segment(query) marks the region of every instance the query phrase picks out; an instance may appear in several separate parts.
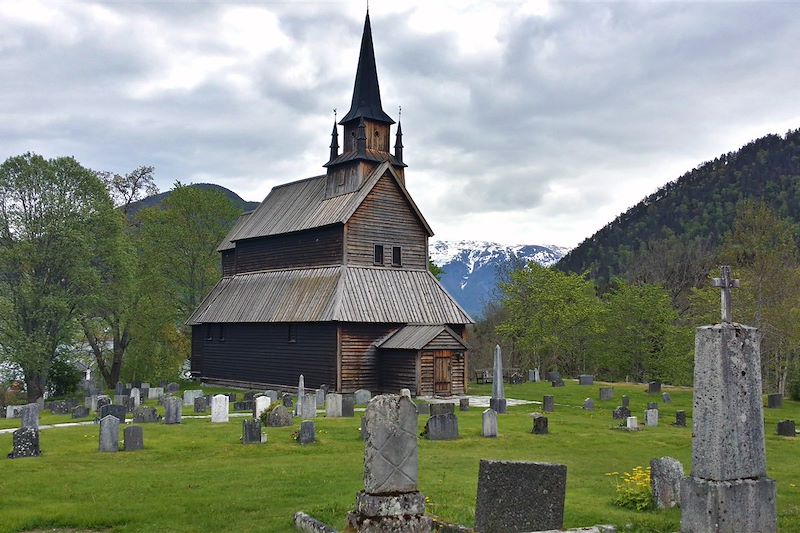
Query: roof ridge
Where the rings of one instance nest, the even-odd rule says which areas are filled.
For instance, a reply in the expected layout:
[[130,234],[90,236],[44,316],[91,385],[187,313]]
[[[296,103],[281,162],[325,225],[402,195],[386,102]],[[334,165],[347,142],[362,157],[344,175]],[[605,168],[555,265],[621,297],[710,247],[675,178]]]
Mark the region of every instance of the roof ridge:
[[327,177],[326,173],[321,175],[313,176],[293,181],[288,182],[273,186],[271,190],[279,189],[291,185],[293,185],[304,182],[322,178],[326,178]]

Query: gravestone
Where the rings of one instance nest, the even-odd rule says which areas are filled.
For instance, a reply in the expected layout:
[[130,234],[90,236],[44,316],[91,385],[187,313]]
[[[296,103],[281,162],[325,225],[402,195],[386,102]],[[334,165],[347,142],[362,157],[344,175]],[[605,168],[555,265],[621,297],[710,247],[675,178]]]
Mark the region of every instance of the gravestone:
[[174,382],[169,382],[164,389],[164,390],[166,394],[174,394],[180,391],[180,385]]
[[149,389],[150,387],[150,383],[144,382],[143,381],[140,385],[140,388],[143,389]]
[[133,387],[130,392],[130,400],[132,403],[133,410],[141,404],[141,394],[139,388]]
[[670,394],[665,392],[666,393],[662,393],[662,402],[666,404],[672,403],[671,402],[671,398]]
[[255,405],[253,401],[239,401],[233,403],[233,411],[248,411],[253,412]]
[[583,374],[585,375],[579,375],[579,385],[584,386],[588,386],[593,385],[593,375],[587,375]]
[[482,427],[481,436],[489,438],[497,437],[498,433],[498,426],[497,413],[491,409],[485,409],[482,414]]
[[454,404],[450,403],[434,403],[430,405],[430,415],[434,416],[438,415],[451,414],[455,413]]
[[155,423],[159,422],[161,418],[158,414],[157,409],[153,407],[141,406],[134,410],[133,423]]
[[119,428],[120,422],[118,418],[112,415],[108,415],[100,420],[99,443],[99,452],[118,452],[119,436]]
[[362,415],[359,430],[360,428],[360,435],[362,440],[365,442],[368,436],[368,428],[366,418]]
[[644,414],[645,426],[648,427],[658,427],[659,411],[656,409],[647,409]]
[[651,402],[650,401],[647,405],[647,409],[651,409],[658,410],[659,407],[657,403]]
[[539,368],[535,368],[528,371],[528,380],[531,382],[538,382],[540,381]]
[[315,425],[313,421],[307,420],[306,421],[302,421],[300,427],[297,438],[297,442],[302,445],[310,444],[316,442],[315,437]]
[[499,344],[495,348],[493,370],[492,391],[492,395],[490,399],[490,408],[499,414],[507,413],[507,401],[505,397],[504,390],[502,353]]
[[110,405],[112,403],[110,398],[107,396],[103,395],[99,395],[98,397],[97,395],[96,406],[95,411],[98,412],[102,407],[106,405]]
[[76,406],[72,412],[72,418],[75,419],[85,418],[89,416],[90,412],[89,408],[82,406]]
[[431,413],[431,404],[430,404],[422,402],[417,404],[416,403],[417,413],[419,414],[430,415]]
[[157,400],[163,396],[164,394],[164,389],[160,387],[156,387],[154,388],[149,388],[148,391],[148,399],[153,400],[153,399]]
[[631,416],[631,412],[629,408],[625,406],[619,406],[613,411],[612,416],[615,419],[620,420],[624,420]]
[[195,398],[203,397],[203,391],[194,389],[195,390],[185,390],[183,393],[183,405],[188,407],[194,405]]
[[594,409],[594,403],[592,399],[587,397],[584,401],[583,405],[583,409],[587,411],[593,411]]
[[163,420],[164,424],[180,424],[182,415],[181,413],[182,405],[182,401],[180,398],[173,396],[164,396],[163,401],[165,409],[165,414]]
[[661,382],[657,381],[652,381],[648,383],[648,391],[647,389],[648,394],[661,394]]
[[330,418],[338,418],[342,416],[342,395],[337,393],[331,393],[326,396],[326,416]]
[[124,395],[116,395],[115,394],[113,403],[115,404],[124,406],[127,409],[129,405],[129,396],[122,394]]
[[482,533],[501,533],[531,531],[558,530],[563,529],[563,517],[567,470],[565,465],[525,462],[480,460],[474,528]]
[[562,379],[559,372],[553,371],[549,372],[548,371],[545,375],[546,380],[551,382],[560,380]]
[[293,407],[293,403],[292,396],[289,394],[284,394],[282,397],[282,403],[284,407],[291,408]]
[[211,423],[227,423],[229,420],[229,398],[227,395],[220,394],[213,396],[211,406],[212,413],[211,418]]
[[465,411],[469,411],[470,406],[469,399],[470,398],[460,398],[459,403],[459,410],[463,412]]
[[253,401],[257,392],[255,391],[248,391],[244,393],[243,400],[246,401]]
[[125,421],[127,410],[125,406],[113,404],[102,406],[97,417],[101,420],[110,415],[116,417],[120,423],[125,423]]
[[564,387],[565,385],[565,381],[564,383],[563,379],[559,379],[551,382],[551,386],[554,387]]
[[115,386],[115,395],[122,395],[123,393],[123,385],[122,383],[118,381]]
[[542,407],[543,411],[547,413],[554,411],[554,396],[550,395],[545,395],[543,398]]
[[674,426],[679,427],[686,427],[686,415],[685,411],[679,410],[681,411],[676,411],[676,417],[675,421]]
[[92,395],[90,396],[85,396],[84,401],[84,406],[92,411],[96,410],[97,395]]
[[723,265],[720,278],[714,278],[714,286],[721,287],[722,323],[697,328],[695,339],[692,447],[692,475],[683,479],[681,487],[681,531],[732,531],[771,533],[777,531],[776,484],[767,475],[762,403],[760,342],[761,334],[757,329],[733,322],[731,310],[731,289],[738,286],[738,281],[731,279],[730,268]]
[[22,413],[23,406],[15,405],[7,405],[6,408],[6,419],[20,418]]
[[534,434],[542,435],[544,434],[548,434],[549,432],[548,418],[540,413],[532,413],[531,415],[533,423],[532,432]]
[[36,457],[41,455],[39,443],[39,429],[31,427],[22,427],[12,432],[12,451],[8,454],[8,458],[12,459],[30,457]]
[[613,387],[600,387],[599,392],[599,399],[602,401],[608,401],[614,398]]
[[671,457],[664,457],[657,459],[650,460],[650,482],[653,501],[657,509],[668,509],[676,506],[680,506],[680,485],[684,475],[683,465],[677,460]]
[[372,396],[370,391],[364,389],[360,389],[355,391],[354,396],[355,400],[355,404],[360,406],[363,405],[367,405],[371,399]]
[[277,391],[273,390],[266,390],[264,393],[265,397],[266,396],[270,399],[271,403],[275,403],[279,400],[279,395]]
[[21,420],[21,427],[31,427],[35,429],[39,429],[39,407],[37,403],[30,403],[22,407],[20,416]]
[[208,408],[208,401],[205,395],[194,399],[194,413],[205,413]]
[[355,416],[355,400],[354,395],[350,393],[351,394],[342,394],[342,417],[349,417],[351,418]]
[[795,422],[791,420],[784,420],[778,422],[777,427],[777,434],[781,436],[790,437],[796,437],[796,429]]
[[316,400],[316,407],[317,409],[325,407],[326,389],[320,388],[316,390],[315,398]]
[[[426,423],[423,433],[424,437],[429,440],[453,440],[458,439],[459,435],[458,428],[458,419],[456,415],[452,413],[432,415]],[[446,404],[438,404],[441,405],[448,405]]]
[[425,498],[417,489],[418,464],[417,445],[417,415],[415,405],[407,398],[396,395],[382,395],[374,398],[367,407],[365,416],[369,430],[365,444],[364,467],[364,490],[357,494],[355,510],[347,515],[347,529],[360,533],[390,531],[416,533],[430,532],[432,528],[431,518],[424,515],[425,509]]
[[77,402],[70,400],[61,400],[55,401],[50,403],[50,409],[51,413],[56,414],[70,414],[73,407],[77,406]]
[[123,437],[124,451],[136,451],[144,449],[143,442],[143,429],[139,426],[128,426],[123,431]]
[[300,416],[304,419],[311,419],[316,417],[316,392],[310,392],[305,395],[302,404],[302,411]]
[[638,421],[637,417],[633,416],[630,416],[626,418],[626,429],[630,431],[634,431],[639,429],[638,425]]
[[630,398],[626,395],[623,395],[622,398],[622,406],[627,407],[625,408],[629,407]]
[[304,376],[301,374],[298,381],[297,397],[297,401],[294,412],[295,416],[302,416],[302,402],[305,395]]
[[292,414],[285,406],[280,405],[270,411],[267,417],[267,427],[284,427],[292,425]]
[[254,401],[254,410],[253,414],[255,419],[259,419],[260,420],[262,413],[268,410],[271,404],[271,399],[266,396],[257,396]]
[[779,393],[774,394],[769,394],[767,397],[768,402],[767,405],[768,408],[783,408],[783,395]]
[[400,395],[408,398],[411,399],[411,393],[410,389],[406,388],[402,388],[400,391]]
[[242,432],[242,438],[241,440],[242,444],[260,444],[265,441],[262,436],[262,430],[261,421],[257,419],[248,419],[243,419]]

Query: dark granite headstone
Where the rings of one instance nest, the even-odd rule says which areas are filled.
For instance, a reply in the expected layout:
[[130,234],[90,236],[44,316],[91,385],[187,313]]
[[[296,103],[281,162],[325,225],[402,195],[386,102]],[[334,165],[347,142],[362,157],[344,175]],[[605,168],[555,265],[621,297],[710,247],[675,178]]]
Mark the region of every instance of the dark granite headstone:
[[262,430],[261,421],[257,419],[243,418],[242,434],[242,444],[258,444],[262,443]]
[[346,394],[342,394],[342,417],[355,417],[355,396],[351,393]]
[[557,381],[561,379],[560,373],[558,372],[553,371],[551,372],[547,372],[545,375],[545,379],[548,381]]
[[310,444],[315,442],[315,425],[313,421],[308,420],[301,422],[300,430],[299,430],[297,438],[297,442],[302,445]]
[[647,409],[653,409],[658,410],[659,408],[658,403],[652,402],[648,402],[647,407]]
[[777,434],[781,436],[790,437],[796,437],[796,429],[795,422],[791,420],[784,420],[778,422],[777,427]]
[[124,447],[124,451],[135,451],[143,449],[143,429],[139,426],[129,426],[124,429],[123,433]]
[[289,394],[284,394],[282,398],[282,402],[284,407],[291,408],[293,407],[293,403],[292,396]]
[[563,379],[557,379],[559,380],[555,380],[551,381],[551,386],[554,387],[564,387],[565,385],[565,381],[564,383]]
[[475,529],[483,533],[500,533],[530,531],[559,530],[563,528],[563,517],[567,470],[565,465],[525,462],[498,461],[480,460],[475,517]]
[[75,419],[85,418],[89,416],[90,412],[89,408],[82,406],[76,406],[72,412],[72,418]]
[[623,405],[618,407],[613,411],[612,415],[614,419],[621,420],[625,420],[631,416],[631,412],[629,408]]
[[101,420],[109,415],[114,416],[118,419],[120,423],[125,423],[125,419],[127,411],[126,407],[121,405],[112,404],[106,405],[99,409],[98,414],[99,412],[98,418]]
[[542,434],[548,434],[549,430],[548,423],[548,418],[540,413],[534,413],[531,415],[533,422],[532,433],[541,435]]
[[767,397],[768,402],[767,404],[767,408],[783,408],[783,395],[779,393],[774,394],[769,394]]
[[7,455],[11,459],[29,457],[35,457],[41,455],[39,444],[39,430],[32,427],[22,427],[13,432],[12,437],[12,452]]
[[469,402],[469,398],[460,398],[459,403],[459,407],[460,411],[469,411],[470,406]]
[[671,403],[671,397],[669,393],[664,392],[663,394],[662,392],[662,402],[666,404]]
[[254,407],[254,401],[242,401],[240,402],[233,402],[233,411],[253,411]]
[[133,423],[155,423],[159,422],[161,417],[158,414],[157,410],[153,407],[139,406],[134,411]]
[[96,406],[96,411],[99,412],[102,407],[108,405],[110,405],[112,402],[110,398],[106,396],[98,396]]
[[280,405],[268,412],[267,421],[267,427],[283,427],[292,425],[292,414],[285,406]]
[[166,385],[165,389],[165,393],[168,394],[174,394],[180,391],[180,385],[174,382],[171,382]]
[[194,413],[205,413],[208,408],[208,400],[205,396],[194,398]]
[[544,395],[542,405],[543,412],[554,412],[554,396],[550,395]]
[[417,404],[416,403],[417,413],[419,414],[430,415],[430,404],[422,402],[421,402]]
[[673,425],[677,427],[686,427],[686,415],[685,411],[679,410],[680,411],[676,411],[676,417],[675,422]]
[[426,423],[425,428],[422,435],[429,440],[453,440],[458,439],[459,435],[458,428],[458,419],[456,415],[452,413],[440,414],[431,416]]
[[430,414],[433,416],[437,415],[452,414],[455,412],[454,408],[454,404],[450,403],[434,403],[430,405]]
[[583,409],[587,411],[593,411],[594,409],[594,403],[592,399],[590,398],[586,398],[583,405]]
[[115,386],[115,395],[122,395],[123,393],[123,387],[124,389],[122,382],[117,382]]
[[622,406],[628,408],[630,399],[629,398],[627,395],[623,395],[622,398]]
[[228,397],[229,401],[230,402],[232,403],[236,401],[237,395],[236,393],[226,393],[228,394],[224,394]]
[[614,398],[613,387],[600,387],[599,392],[599,399],[602,401],[608,401]]
[[593,376],[591,375],[579,375],[579,385],[584,386],[588,386],[593,385]]
[[661,382],[657,381],[652,381],[648,383],[648,391],[647,389],[648,394],[661,394]]
[[362,440],[365,441],[368,437],[368,433],[369,435],[367,424],[367,420],[365,416],[361,416],[360,429],[360,435]]
[[507,413],[507,399],[503,398],[490,398],[490,408],[499,414]]

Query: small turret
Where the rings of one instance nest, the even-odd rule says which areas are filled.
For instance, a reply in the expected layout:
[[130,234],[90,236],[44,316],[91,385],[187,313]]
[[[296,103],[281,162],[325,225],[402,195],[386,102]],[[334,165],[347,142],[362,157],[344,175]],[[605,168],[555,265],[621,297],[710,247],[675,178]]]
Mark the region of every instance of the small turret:
[[394,154],[396,159],[399,163],[403,163],[403,153],[402,134],[402,130],[401,123],[399,120],[396,135],[396,142],[394,148]]
[[332,135],[332,139],[330,147],[330,156],[329,161],[332,161],[337,158],[339,154],[338,131],[336,120],[334,120]]

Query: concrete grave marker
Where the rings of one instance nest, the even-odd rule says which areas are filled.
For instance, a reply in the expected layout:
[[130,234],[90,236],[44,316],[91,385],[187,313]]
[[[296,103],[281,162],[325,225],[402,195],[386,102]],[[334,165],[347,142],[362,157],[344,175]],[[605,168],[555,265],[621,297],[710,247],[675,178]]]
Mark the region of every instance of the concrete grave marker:
[[548,434],[549,432],[548,418],[540,413],[532,413],[530,416],[532,417],[533,425],[531,433],[539,435]]
[[680,506],[680,485],[684,475],[683,465],[677,460],[671,457],[663,457],[658,459],[651,459],[650,464],[651,474],[650,472],[651,489],[655,506],[659,509],[665,509]]
[[164,395],[164,389],[160,387],[157,387],[153,388],[149,388],[148,391],[148,399],[153,400],[153,399],[157,400]]
[[154,407],[140,406],[134,410],[133,423],[155,423],[159,422],[162,418],[158,415],[158,411]]
[[316,407],[317,409],[325,407],[326,389],[320,388],[316,390],[315,398],[316,400]]
[[543,398],[542,407],[543,411],[547,413],[554,411],[554,396],[550,395],[545,395]]
[[266,396],[257,396],[254,401],[254,419],[260,419],[263,412],[267,411],[271,404],[271,399]]
[[354,396],[355,400],[355,404],[360,406],[367,405],[371,399],[372,395],[370,391],[364,389],[360,389],[355,391]]
[[495,348],[492,387],[492,395],[490,399],[490,408],[500,415],[507,412],[507,401],[505,397],[504,390],[502,353],[499,344]]
[[242,426],[242,438],[241,440],[242,444],[260,444],[266,441],[262,434],[262,430],[261,421],[257,419],[250,419],[244,418]]
[[342,417],[342,395],[337,393],[329,393],[326,397],[326,416],[330,418],[337,418]]
[[483,437],[492,438],[497,437],[498,433],[498,426],[497,413],[491,409],[485,409],[482,414],[482,429],[481,434]]
[[656,409],[647,409],[644,416],[645,422],[645,427],[658,427],[659,411]]
[[163,402],[165,409],[165,414],[163,420],[164,424],[180,424],[182,415],[181,411],[182,407],[182,400],[174,396],[166,396],[163,398]]
[[316,417],[316,392],[308,392],[303,399],[301,407],[302,411],[300,416],[304,419],[312,419]]
[[141,404],[141,396],[139,388],[135,387],[131,389],[129,397],[132,405],[133,410]]
[[211,407],[212,411],[211,420],[212,423],[227,423],[229,420],[229,398],[227,395],[220,394],[213,396]]
[[136,451],[144,449],[143,440],[143,429],[139,426],[128,426],[123,431],[123,437],[124,451]]
[[108,415],[100,420],[99,443],[99,452],[117,452],[119,443],[119,428],[120,422],[118,418],[112,415]]
[[626,429],[630,431],[635,431],[639,429],[638,425],[638,421],[637,417],[633,416],[628,416],[626,419]]
[[203,391],[195,389],[193,390],[185,390],[183,393],[183,405],[189,407],[194,406],[194,400],[204,395]]
[[301,422],[300,429],[297,438],[297,442],[302,445],[310,444],[316,442],[315,433],[315,425],[313,421],[307,420]]

